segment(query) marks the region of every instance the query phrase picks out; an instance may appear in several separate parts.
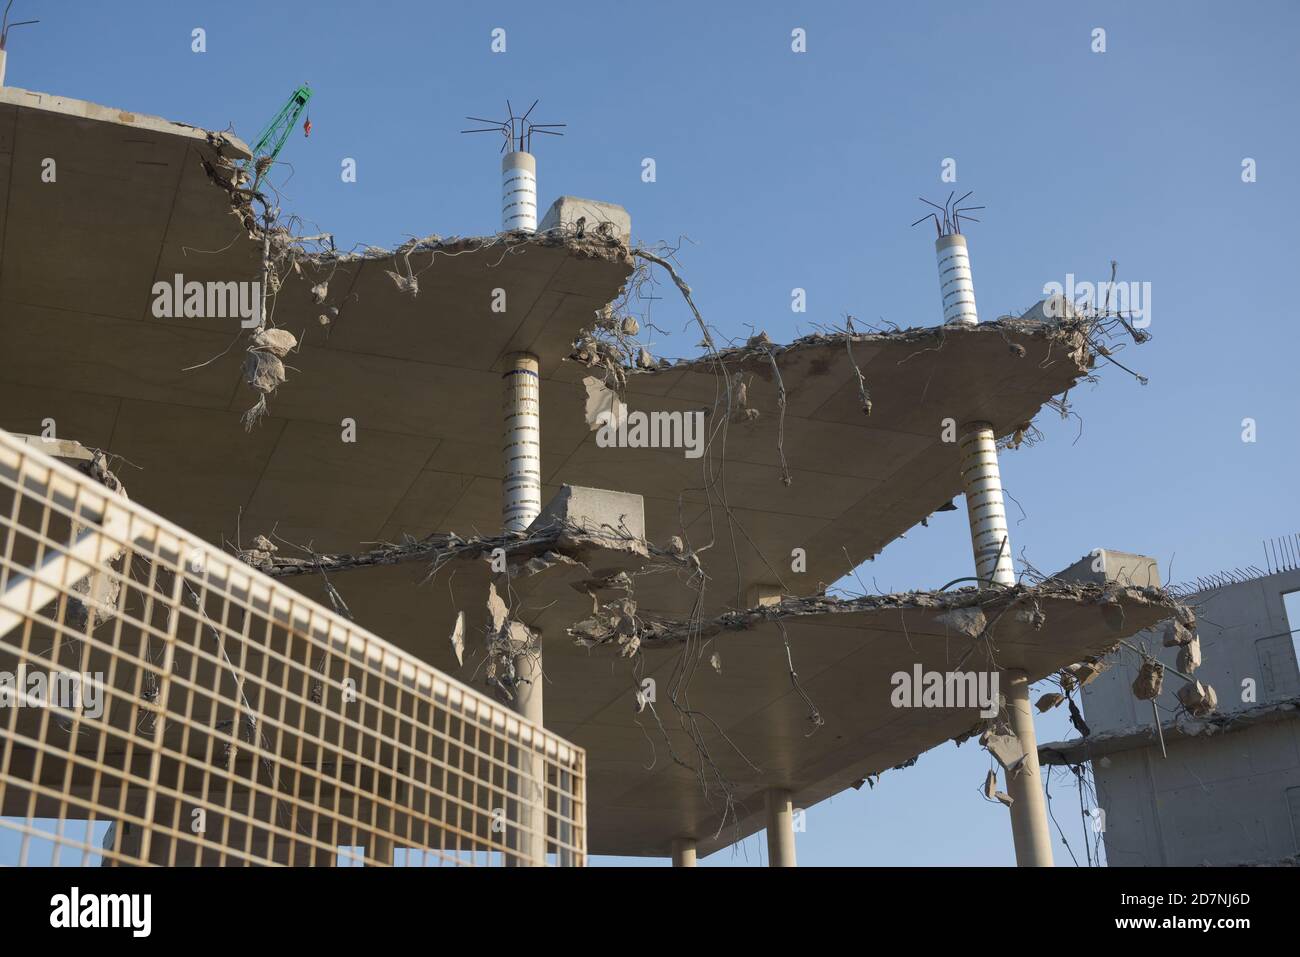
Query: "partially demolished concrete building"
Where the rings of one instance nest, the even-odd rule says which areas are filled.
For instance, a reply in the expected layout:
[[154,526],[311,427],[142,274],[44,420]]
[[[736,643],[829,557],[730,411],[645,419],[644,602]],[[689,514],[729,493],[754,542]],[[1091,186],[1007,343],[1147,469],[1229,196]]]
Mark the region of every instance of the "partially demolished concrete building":
[[[1215,712],[1197,717],[1185,710],[1173,682],[1148,704],[1131,693],[1144,659],[1136,654],[1091,682],[1081,696],[1088,734],[1067,741],[1046,743],[1039,748],[1042,764],[1091,768],[1108,864],[1115,866],[1219,866],[1300,863],[1300,671],[1297,667],[1294,636],[1300,622],[1288,620],[1283,596],[1300,590],[1295,541],[1289,538],[1277,568],[1237,571],[1177,591],[1184,602],[1194,608],[1201,625],[1195,646],[1165,639],[1174,635],[1163,627],[1142,632],[1131,640],[1171,673],[1190,670],[1200,682],[1222,689]],[[1131,571],[1143,582],[1160,580],[1154,566],[1131,564]]]
[[[1034,436],[1034,416],[1089,376],[1121,322],[1043,303],[1022,317],[979,322],[960,223],[936,223],[944,322],[900,331],[829,330],[783,345],[761,333],[741,343],[718,343],[670,254],[634,243],[628,213],[611,204],[562,197],[539,223],[515,208],[512,190],[536,187],[535,165],[508,153],[506,229],[494,236],[415,239],[393,250],[337,251],[330,236],[302,237],[236,137],[52,95],[0,89],[0,331],[11,358],[0,375],[0,426],[12,433],[76,443],[100,469],[117,471],[132,500],[390,643],[403,659],[470,685],[585,753],[584,849],[597,854],[667,856],[684,865],[766,827],[772,865],[795,864],[791,809],[810,806],[950,740],[981,739],[1003,766],[988,793],[1007,803],[1020,864],[1052,864],[1028,685],[1055,675],[1067,694],[1126,639],[1185,611],[1153,582],[1015,574],[998,470],[998,452]],[[975,551],[971,576],[938,590],[835,599],[826,588],[964,493]],[[680,292],[699,323],[701,354],[672,362],[648,353],[628,303],[653,277]],[[993,703],[897,693],[896,675],[997,676]],[[563,862],[571,840],[514,826],[507,840],[525,863]],[[16,794],[19,744],[12,726],[4,782]],[[45,158],[58,158],[58,185],[40,182]],[[389,836],[365,860],[390,863]],[[237,309],[245,286],[259,309]]]

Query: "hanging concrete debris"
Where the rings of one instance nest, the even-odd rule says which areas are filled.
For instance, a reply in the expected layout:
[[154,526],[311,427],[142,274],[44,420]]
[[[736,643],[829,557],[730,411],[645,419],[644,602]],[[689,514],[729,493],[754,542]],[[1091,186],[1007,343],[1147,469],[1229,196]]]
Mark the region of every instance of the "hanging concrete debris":
[[636,602],[630,599],[624,599],[620,604],[616,628],[620,657],[632,657],[639,650],[640,644],[636,614]]
[[513,701],[516,696],[519,677],[515,662],[518,657],[533,650],[535,646],[534,637],[531,631],[521,622],[510,620],[508,608],[497,592],[495,584],[490,584],[487,606],[489,620],[486,638],[487,661],[485,671],[488,685],[498,690],[507,701]]
[[286,380],[286,370],[282,358],[298,344],[296,338],[284,329],[260,329],[255,333],[247,350],[243,373],[246,384],[258,394],[258,401],[243,415],[243,425],[250,431],[267,410],[267,397],[274,393]]
[[1199,637],[1194,636],[1192,640],[1181,646],[1177,660],[1177,669],[1187,674],[1193,674],[1202,663],[1201,647]]
[[980,742],[994,757],[1007,773],[1014,773],[1027,756],[1018,737],[1005,728],[1005,724],[997,723],[994,728],[985,731],[980,738]]
[[1079,686],[1085,686],[1109,668],[1109,663],[1101,660],[1096,661],[1077,663],[1067,669]]
[[385,274],[390,278],[401,292],[409,294],[414,298],[418,296],[419,289],[418,278],[414,275],[403,275],[397,272],[390,270],[385,270]]
[[1044,713],[1061,704],[1065,699],[1065,695],[1054,692],[1050,692],[1042,695],[1035,704],[1036,708],[1040,713]]
[[490,584],[487,605],[489,620],[489,638],[499,635],[504,631],[509,615],[508,608],[497,592],[495,584]]
[[737,421],[755,421],[760,415],[758,410],[750,408],[748,402],[748,388],[741,372],[736,372],[733,377],[731,386],[733,411],[733,418]]
[[264,351],[282,359],[291,351],[297,347],[297,338],[285,329],[271,328],[269,329],[260,329],[254,334],[250,350]]
[[464,662],[464,648],[465,616],[463,611],[459,612],[452,632],[450,638],[451,644],[458,664],[463,666]]
[[[72,584],[71,592],[82,597],[69,599],[66,610],[66,621],[69,626],[78,630],[95,628],[116,616],[119,610],[122,588],[122,572],[126,550],[120,548],[107,560],[106,567]],[[108,456],[101,450],[88,450],[73,441],[70,455],[56,455],[120,497],[128,498],[125,488],[108,466]],[[87,529],[80,522],[72,522],[74,536],[82,533]]]
[[1206,717],[1217,710],[1217,695],[1211,686],[1203,682],[1194,680],[1186,684],[1178,690],[1176,696],[1187,711],[1195,717]]
[[621,404],[618,394],[598,379],[589,376],[582,379],[587,395],[585,409],[585,420],[590,432],[597,430],[603,425],[617,420]]
[[575,643],[588,648],[613,642],[617,645],[620,657],[632,657],[640,650],[642,637],[636,602],[630,598],[622,598],[602,604],[593,616],[578,622],[568,629],[568,634],[575,639]]
[[[667,366],[666,360],[656,360],[646,346],[636,342],[635,338],[641,331],[640,322],[632,315],[620,315],[613,306],[607,305],[596,312],[596,319],[591,327],[581,330],[574,340],[572,353],[567,358],[590,368],[604,369],[604,381],[623,389],[630,374],[649,372]],[[638,285],[634,278],[630,285]]]
[[1193,632],[1181,622],[1177,620],[1170,620],[1165,625],[1163,633],[1163,646],[1168,647],[1183,646],[1191,642],[1195,636]]
[[244,367],[245,382],[263,397],[258,401],[264,405],[266,396],[271,394],[286,381],[285,367],[280,359],[270,352],[258,350],[249,350]]
[[1135,697],[1140,700],[1152,700],[1160,696],[1163,687],[1164,667],[1158,660],[1149,657],[1144,660],[1132,685],[1132,691]]
[[996,771],[990,769],[987,774],[984,787],[984,794],[987,800],[995,800],[1001,803],[1005,806],[1009,807],[1014,803],[1014,799],[1004,792],[997,789],[997,776]]

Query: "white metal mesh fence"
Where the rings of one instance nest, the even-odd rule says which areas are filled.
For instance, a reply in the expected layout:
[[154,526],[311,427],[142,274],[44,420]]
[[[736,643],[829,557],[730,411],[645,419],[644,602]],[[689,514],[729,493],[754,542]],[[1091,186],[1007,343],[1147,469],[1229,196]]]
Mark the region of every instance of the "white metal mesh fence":
[[0,434],[0,863],[214,865],[585,864],[584,752],[320,606],[6,433]]

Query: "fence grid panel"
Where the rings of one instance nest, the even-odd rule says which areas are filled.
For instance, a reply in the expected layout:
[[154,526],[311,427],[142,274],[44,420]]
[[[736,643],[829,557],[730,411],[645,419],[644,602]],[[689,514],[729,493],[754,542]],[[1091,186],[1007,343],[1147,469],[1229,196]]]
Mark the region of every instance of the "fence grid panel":
[[[41,451],[39,444],[0,435],[0,864],[369,866],[585,864],[585,757],[582,750],[221,551]],[[544,857],[529,813],[544,797],[546,837]]]

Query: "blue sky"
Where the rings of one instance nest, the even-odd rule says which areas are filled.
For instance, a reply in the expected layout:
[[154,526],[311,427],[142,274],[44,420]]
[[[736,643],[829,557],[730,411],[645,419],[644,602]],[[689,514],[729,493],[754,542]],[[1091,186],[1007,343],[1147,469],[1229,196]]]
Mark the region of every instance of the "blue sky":
[[[982,318],[1029,307],[1049,281],[1106,279],[1115,258],[1120,279],[1151,283],[1151,341],[1121,359],[1151,379],[1145,388],[1113,367],[1070,397],[1084,424],[1040,415],[1044,443],[1003,456],[1004,484],[1024,510],[1011,506],[1013,545],[1043,571],[1058,570],[1096,546],[1154,554],[1175,581],[1261,560],[1260,539],[1300,529],[1295,497],[1298,447],[1296,376],[1297,179],[1300,6],[1294,3],[510,3],[259,3],[255,11],[188,2],[18,2],[13,16],[43,20],[11,34],[7,83],[235,132],[251,141],[300,81],[312,83],[312,137],[289,139],[285,208],[352,243],[393,245],[412,235],[492,233],[499,220],[499,162],[492,138],[459,136],[465,114],[492,115],[539,97],[538,118],[569,124],[565,138],[537,141],[541,206],[566,193],[618,202],[631,212],[635,237],[649,242],[689,237],[680,261],[705,317],[726,336],[747,336],[752,323],[780,342],[851,315],[910,327],[941,321],[930,230],[908,225],[924,212],[916,196],[944,197],[954,185],[989,207],[968,233]],[[989,758],[975,745],[927,752],[915,766],[811,809],[798,847],[801,864],[1010,864],[1013,858],[1007,813],[976,795]],[[965,516],[959,510],[916,529],[859,572],[885,590],[935,587],[972,570]],[[675,334],[654,347],[670,357],[694,353],[681,304],[665,297],[654,319]],[[1077,794],[1059,776],[1052,785],[1055,813],[1082,859]],[[701,863],[755,865],[766,856],[759,837]],[[1039,740],[1068,736],[1062,713],[1039,720]],[[808,313],[791,313],[792,288],[807,289]],[[957,160],[957,183],[940,183],[941,161]],[[490,52],[491,30],[506,29],[507,52]],[[357,160],[357,183],[340,181],[343,158]],[[193,28],[207,30],[207,53],[191,52]],[[791,52],[793,28],[807,30],[807,53]],[[657,182],[641,182],[643,158],[656,160]],[[1256,160],[1257,182],[1242,183],[1243,159]],[[1256,420],[1257,441],[1242,442],[1244,418]],[[1106,52],[1091,51],[1096,27],[1106,30]]]

